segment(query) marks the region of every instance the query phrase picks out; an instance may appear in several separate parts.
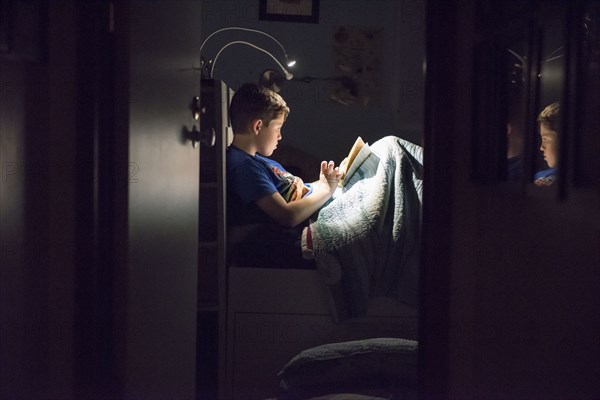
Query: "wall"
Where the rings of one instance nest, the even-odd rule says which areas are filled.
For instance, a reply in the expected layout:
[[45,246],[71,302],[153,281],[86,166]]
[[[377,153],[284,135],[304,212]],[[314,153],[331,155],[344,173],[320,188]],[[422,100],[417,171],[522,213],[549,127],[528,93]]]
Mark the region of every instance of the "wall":
[[[347,106],[331,103],[328,98],[330,82],[314,80],[310,83],[291,81],[281,92],[292,110],[283,132],[283,142],[322,159],[342,160],[358,135],[370,143],[384,136],[393,134],[420,144],[422,135],[422,95],[424,48],[424,0],[321,0],[319,24],[258,20],[258,0],[204,0],[203,4],[202,39],[221,27],[238,26],[263,30],[277,38],[298,62],[291,72],[297,77],[333,77],[332,36],[338,26],[382,27],[384,54],[381,72],[381,100],[379,105],[367,106],[351,105]],[[267,56],[247,46],[231,46],[218,57],[214,77],[225,81],[236,90],[244,82],[257,82],[259,76],[265,69],[278,67]],[[251,33],[226,31],[212,38],[202,51],[210,60],[220,47],[232,40],[249,40],[280,57],[277,47],[271,42]]]

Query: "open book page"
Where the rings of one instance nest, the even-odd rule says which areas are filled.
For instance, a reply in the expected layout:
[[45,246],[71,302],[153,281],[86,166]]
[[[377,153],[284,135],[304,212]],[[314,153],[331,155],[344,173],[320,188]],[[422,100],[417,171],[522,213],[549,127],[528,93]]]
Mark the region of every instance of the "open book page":
[[348,169],[352,164],[354,160],[365,143],[359,135],[355,141],[351,149],[350,150],[348,155],[345,160],[342,161],[340,168],[343,174],[342,178],[344,178],[346,173]]
[[354,173],[360,166],[363,162],[371,153],[371,151],[367,143],[364,142],[361,137],[358,137],[350,151],[348,155],[342,168],[343,175],[338,184],[343,187],[345,182],[351,178]]

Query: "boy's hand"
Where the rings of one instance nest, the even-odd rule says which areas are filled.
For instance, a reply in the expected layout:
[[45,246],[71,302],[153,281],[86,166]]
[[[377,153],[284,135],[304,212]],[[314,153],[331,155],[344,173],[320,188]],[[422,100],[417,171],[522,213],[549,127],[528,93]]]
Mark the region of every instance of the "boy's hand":
[[342,175],[338,167],[337,168],[332,160],[328,164],[326,161],[322,161],[321,165],[320,178],[319,180],[323,185],[327,185],[331,194],[336,190],[338,186],[338,182]]

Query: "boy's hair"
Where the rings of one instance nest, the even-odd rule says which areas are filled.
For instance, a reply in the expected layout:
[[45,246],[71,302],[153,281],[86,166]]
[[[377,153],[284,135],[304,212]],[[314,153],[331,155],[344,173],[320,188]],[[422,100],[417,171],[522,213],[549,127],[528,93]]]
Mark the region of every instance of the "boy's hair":
[[558,101],[547,106],[539,115],[537,120],[540,125],[544,124],[548,129],[553,131],[558,132],[560,124],[560,106]]
[[232,128],[235,134],[244,132],[253,119],[261,119],[266,126],[274,119],[283,114],[286,119],[290,110],[283,99],[280,95],[262,86],[249,83],[245,83],[235,93],[231,101],[230,108],[230,113]]

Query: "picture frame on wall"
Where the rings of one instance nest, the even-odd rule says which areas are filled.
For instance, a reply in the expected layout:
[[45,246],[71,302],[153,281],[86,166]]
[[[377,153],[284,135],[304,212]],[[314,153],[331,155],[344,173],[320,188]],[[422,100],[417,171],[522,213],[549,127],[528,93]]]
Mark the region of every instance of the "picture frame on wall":
[[259,20],[290,22],[318,23],[319,17],[319,0],[259,0]]
[[47,27],[48,3],[46,0],[12,0],[10,1],[0,1],[0,55],[3,59],[24,60],[32,62],[45,62],[47,58],[47,38],[45,34]]
[[10,49],[10,40],[12,20],[11,17],[11,10],[12,2],[6,1],[0,1],[0,54],[7,54]]

